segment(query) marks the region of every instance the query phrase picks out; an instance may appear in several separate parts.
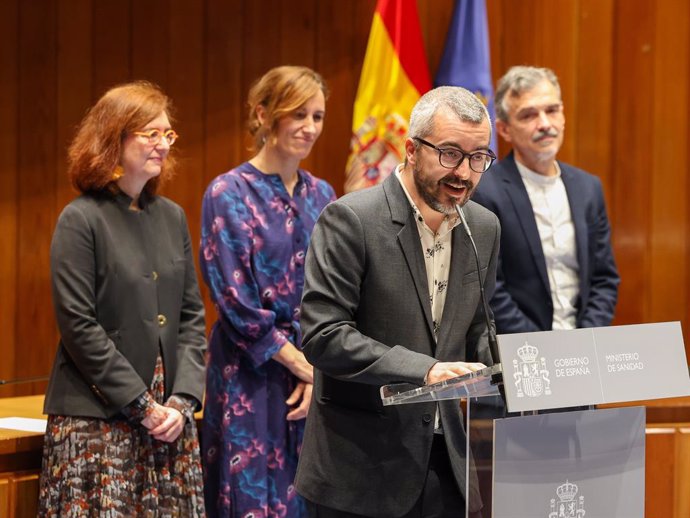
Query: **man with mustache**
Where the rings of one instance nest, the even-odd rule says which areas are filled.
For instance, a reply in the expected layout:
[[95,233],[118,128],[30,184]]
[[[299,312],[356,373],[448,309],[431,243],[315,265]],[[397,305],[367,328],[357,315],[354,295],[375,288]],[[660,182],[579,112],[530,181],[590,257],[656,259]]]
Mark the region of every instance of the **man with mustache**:
[[491,301],[498,333],[510,333],[603,326],[611,325],[616,304],[619,279],[611,247],[610,230],[601,183],[599,178],[555,159],[562,144],[565,121],[558,79],[551,69],[522,66],[511,68],[498,82],[495,101],[497,117],[496,129],[503,139],[512,144],[513,151],[493,167],[473,196],[473,200],[494,212],[501,222],[502,234],[496,289]]
[[[456,206],[461,206],[477,246],[486,292],[493,291],[500,233],[497,216],[468,199],[495,156],[489,148],[491,128],[487,110],[477,97],[461,87],[440,87],[425,94],[412,109],[404,163],[380,185],[346,195],[325,208],[315,226],[307,258],[301,313],[304,353],[314,368],[314,388],[296,480],[296,490],[307,499],[310,518],[402,517],[407,518],[455,518],[465,515],[465,437],[458,400],[382,407],[380,386],[396,382],[430,384],[475,371],[491,363],[475,259],[468,236],[459,219]],[[477,511],[480,505],[473,498],[470,511]]]

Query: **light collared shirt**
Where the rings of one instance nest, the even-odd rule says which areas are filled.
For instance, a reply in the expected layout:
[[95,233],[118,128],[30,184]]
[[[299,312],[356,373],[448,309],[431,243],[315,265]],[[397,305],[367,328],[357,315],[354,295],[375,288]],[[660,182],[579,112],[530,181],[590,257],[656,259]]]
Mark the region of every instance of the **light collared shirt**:
[[577,311],[575,306],[579,292],[579,267],[576,248],[575,231],[566,190],[558,163],[554,162],[557,172],[556,176],[545,176],[531,170],[524,165],[516,161],[517,167],[527,191],[533,210],[545,259],[553,306],[552,329],[575,329]]
[[[437,340],[446,299],[450,268],[452,241],[452,231],[460,222],[459,217],[453,217],[445,216],[437,232],[433,231],[425,222],[421,212],[414,202],[402,179],[402,164],[396,168],[395,173],[412,208],[423,251],[433,323],[434,339]],[[435,414],[435,433],[442,433],[442,427],[438,410]]]

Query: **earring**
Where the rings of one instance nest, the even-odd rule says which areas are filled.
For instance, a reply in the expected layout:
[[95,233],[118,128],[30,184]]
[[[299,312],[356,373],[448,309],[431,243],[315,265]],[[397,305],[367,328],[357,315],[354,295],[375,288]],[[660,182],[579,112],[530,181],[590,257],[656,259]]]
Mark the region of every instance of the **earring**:
[[116,181],[120,179],[123,175],[124,177],[124,172],[123,168],[119,165],[117,166],[116,166],[112,174],[112,181]]

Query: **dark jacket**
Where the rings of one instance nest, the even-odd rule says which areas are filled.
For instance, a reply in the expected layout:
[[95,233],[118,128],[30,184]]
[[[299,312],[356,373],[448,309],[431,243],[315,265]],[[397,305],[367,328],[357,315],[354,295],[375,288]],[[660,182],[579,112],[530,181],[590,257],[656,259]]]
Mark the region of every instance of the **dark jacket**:
[[171,201],[159,196],[151,198],[140,212],[129,210],[131,199],[123,193],[115,196],[104,193],[83,195],[71,202],[60,215],[51,244],[51,274],[55,312],[61,336],[45,400],[44,412],[48,414],[108,418],[113,416],[150,387],[158,354],[162,354],[165,371],[165,395],[183,394],[201,401],[203,392],[205,338],[204,311],[198,288],[186,218],[182,209]]
[[[500,220],[502,229],[499,263],[496,286],[491,302],[498,333],[510,333],[552,330],[553,306],[545,259],[532,206],[512,153],[485,172],[472,199],[495,213]],[[558,162],[568,198],[575,231],[576,250],[579,267],[579,295],[576,305],[577,311],[576,324],[578,328],[610,325],[614,315],[619,279],[612,251],[610,230],[601,183],[597,177],[562,162]]]
[[[394,173],[381,185],[348,195],[325,207],[314,230],[307,257],[301,321],[305,354],[315,368],[314,398],[309,411],[296,481],[297,491],[315,503],[355,514],[385,518],[402,515],[410,510],[419,497],[425,481],[433,437],[436,402],[382,407],[379,390],[382,385],[401,381],[422,385],[426,374],[435,361],[482,361],[490,364],[475,258],[462,225],[452,230],[452,252],[447,295],[437,343],[434,336],[424,256],[412,209]],[[500,233],[497,217],[471,201],[464,209],[476,242],[487,291],[493,288]],[[459,487],[465,488],[465,435],[458,401],[441,401],[439,407],[450,459]]]

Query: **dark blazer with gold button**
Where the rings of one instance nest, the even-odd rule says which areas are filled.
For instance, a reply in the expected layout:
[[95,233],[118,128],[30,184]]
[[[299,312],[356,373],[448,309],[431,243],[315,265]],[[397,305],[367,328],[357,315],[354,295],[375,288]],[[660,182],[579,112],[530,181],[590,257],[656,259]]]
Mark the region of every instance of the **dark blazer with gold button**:
[[165,396],[183,394],[201,401],[203,392],[205,339],[204,312],[198,288],[186,218],[181,207],[164,197],[156,196],[145,201],[141,211],[129,210],[131,199],[123,194],[85,194],[71,202],[59,217],[51,245],[51,273],[54,305],[61,338],[55,359],[43,409],[48,414],[108,418],[115,415],[150,387],[158,354],[162,355],[165,371]]

